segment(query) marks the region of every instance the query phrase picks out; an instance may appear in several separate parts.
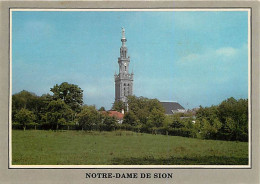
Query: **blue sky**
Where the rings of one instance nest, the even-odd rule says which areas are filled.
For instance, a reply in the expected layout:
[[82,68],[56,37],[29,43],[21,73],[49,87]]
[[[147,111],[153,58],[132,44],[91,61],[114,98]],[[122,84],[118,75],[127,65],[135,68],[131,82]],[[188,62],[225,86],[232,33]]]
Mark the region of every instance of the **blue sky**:
[[189,11],[175,12],[110,11],[102,12],[98,11],[90,12],[46,12],[18,11],[12,13],[12,94],[25,90],[33,92],[39,95],[50,93],[50,88],[57,84],[67,82],[79,85],[84,91],[84,103],[90,105],[95,104],[97,108],[103,106],[109,110],[114,100],[114,73],[119,71],[117,60],[121,43],[121,27],[125,27],[126,33],[128,52],[131,58],[130,63],[130,71],[134,71],[134,94],[163,101],[177,101],[186,108],[215,105],[230,97],[241,98],[248,98],[248,15],[246,11]]

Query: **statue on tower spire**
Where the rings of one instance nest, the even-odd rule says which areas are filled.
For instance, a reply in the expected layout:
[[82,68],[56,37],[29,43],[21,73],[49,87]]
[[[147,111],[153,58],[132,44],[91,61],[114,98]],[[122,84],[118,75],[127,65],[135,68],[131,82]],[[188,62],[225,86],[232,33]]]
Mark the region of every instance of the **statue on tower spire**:
[[125,39],[125,30],[122,26],[122,39]]

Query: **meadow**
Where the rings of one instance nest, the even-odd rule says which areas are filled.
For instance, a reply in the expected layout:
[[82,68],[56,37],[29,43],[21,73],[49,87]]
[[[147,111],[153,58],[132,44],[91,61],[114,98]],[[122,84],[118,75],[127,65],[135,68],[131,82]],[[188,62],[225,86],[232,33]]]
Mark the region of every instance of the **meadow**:
[[205,140],[193,138],[188,138],[176,136],[156,135],[126,131],[99,132],[97,131],[60,131],[28,130],[24,131],[20,130],[12,130],[12,164],[15,165],[248,165],[248,143],[244,142],[209,140]]

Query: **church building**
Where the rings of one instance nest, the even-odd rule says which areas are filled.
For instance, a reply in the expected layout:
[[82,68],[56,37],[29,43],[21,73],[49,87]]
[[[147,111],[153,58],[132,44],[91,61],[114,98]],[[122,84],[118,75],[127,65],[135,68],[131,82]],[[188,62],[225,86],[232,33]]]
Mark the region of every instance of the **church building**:
[[120,49],[120,56],[118,59],[119,69],[119,73],[114,75],[115,79],[115,101],[118,101],[127,102],[127,96],[132,95],[133,95],[133,73],[130,74],[129,72],[130,56],[128,56],[128,50],[126,46],[126,42],[127,40],[125,36],[125,30],[126,29],[122,28],[122,37],[121,39],[122,45]]

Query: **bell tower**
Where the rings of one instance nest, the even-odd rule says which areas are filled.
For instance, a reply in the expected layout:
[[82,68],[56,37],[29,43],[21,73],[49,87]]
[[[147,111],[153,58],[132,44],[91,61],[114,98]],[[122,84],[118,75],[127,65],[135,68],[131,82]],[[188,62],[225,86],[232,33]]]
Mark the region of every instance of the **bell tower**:
[[122,45],[120,48],[120,56],[118,59],[119,69],[119,73],[114,75],[115,79],[115,101],[120,101],[127,102],[127,96],[132,95],[133,95],[133,73],[130,74],[129,71],[130,56],[128,56],[128,50],[126,46],[126,42],[127,40],[125,36],[125,30],[126,29],[122,28],[122,37],[121,39]]

